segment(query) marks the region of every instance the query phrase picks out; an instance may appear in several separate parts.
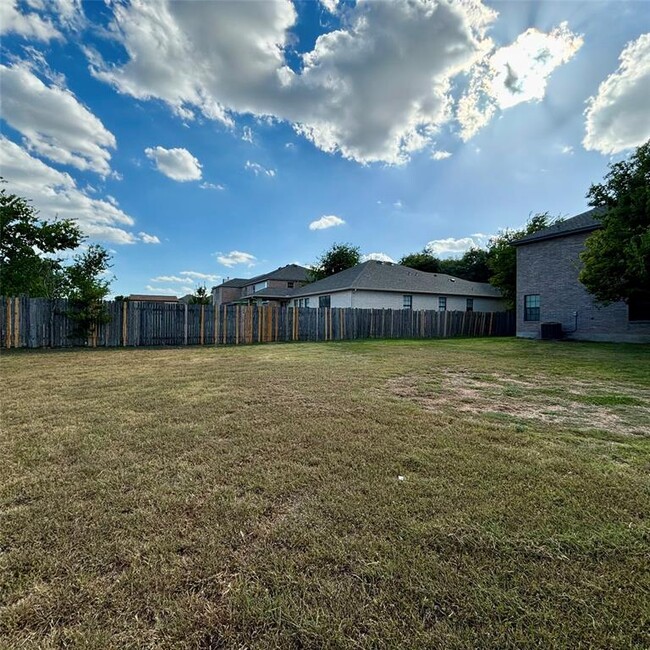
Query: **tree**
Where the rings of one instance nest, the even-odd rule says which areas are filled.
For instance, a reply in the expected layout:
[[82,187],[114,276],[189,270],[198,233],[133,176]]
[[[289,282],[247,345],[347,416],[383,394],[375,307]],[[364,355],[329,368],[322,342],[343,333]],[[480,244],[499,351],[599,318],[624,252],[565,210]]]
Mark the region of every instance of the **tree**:
[[311,274],[313,280],[320,280],[339,272],[357,265],[360,261],[360,248],[349,244],[337,244],[335,243],[320,257],[316,266],[312,269]]
[[487,264],[491,272],[489,282],[500,290],[508,308],[513,310],[516,299],[516,249],[513,242],[527,235],[540,231],[555,222],[547,213],[539,213],[530,217],[524,228],[519,230],[507,229],[502,231],[490,240],[488,247],[488,253]]
[[189,299],[189,304],[210,305],[212,299],[210,294],[207,291],[206,286],[198,286],[193,295]]
[[72,264],[66,268],[66,294],[70,301],[71,308],[68,312],[69,318],[75,323],[74,336],[85,338],[93,338],[99,325],[110,320],[104,301],[109,292],[110,280],[103,278],[110,267],[110,253],[100,245],[91,245],[86,251],[74,257]]
[[77,225],[70,219],[47,222],[38,219],[36,209],[26,200],[1,188],[0,193],[0,295],[11,296],[27,294],[33,297],[57,297],[63,294],[65,283],[65,275],[60,258],[54,256],[59,253],[77,248],[82,241],[83,237]]
[[454,276],[463,279],[476,282],[488,282],[491,276],[491,272],[488,265],[490,254],[488,250],[480,248],[474,247],[465,252],[460,258],[453,258],[440,260],[440,267],[439,272]]
[[399,260],[399,264],[419,271],[434,273],[440,272],[440,267],[441,261],[425,248],[421,252],[408,254],[404,256]]
[[650,304],[650,140],[638,148],[632,156],[627,160],[610,165],[603,183],[592,185],[587,194],[591,206],[604,208],[606,212],[602,216],[602,229],[597,230],[587,239],[585,251],[580,256],[584,264],[579,279],[598,302],[605,305],[621,300],[629,304]]

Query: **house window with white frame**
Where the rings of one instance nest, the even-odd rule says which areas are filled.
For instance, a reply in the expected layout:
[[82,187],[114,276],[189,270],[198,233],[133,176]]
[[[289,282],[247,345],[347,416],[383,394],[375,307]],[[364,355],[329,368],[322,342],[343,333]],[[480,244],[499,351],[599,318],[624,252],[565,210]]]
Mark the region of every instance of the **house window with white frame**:
[[439,297],[438,302],[438,307],[439,311],[446,311],[447,307],[447,298],[445,297]]
[[403,309],[412,309],[412,295],[403,295]]
[[474,308],[474,299],[472,298],[467,298],[466,301],[466,311],[469,312],[473,312]]
[[319,296],[319,308],[330,308],[331,304],[331,296],[329,295],[325,295],[323,296]]

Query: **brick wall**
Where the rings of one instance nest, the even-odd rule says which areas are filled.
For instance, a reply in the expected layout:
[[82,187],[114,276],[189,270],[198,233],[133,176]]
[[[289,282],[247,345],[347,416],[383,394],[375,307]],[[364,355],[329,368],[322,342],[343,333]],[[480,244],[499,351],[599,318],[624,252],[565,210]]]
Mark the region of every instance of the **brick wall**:
[[[650,322],[629,322],[627,304],[618,303],[603,307],[597,306],[590,295],[577,279],[581,266],[579,255],[584,248],[584,242],[590,233],[578,233],[558,238],[522,245],[517,248],[517,337],[539,338],[540,322],[551,321],[561,322],[565,331],[572,330],[576,327],[575,311],[577,314],[577,330],[573,333],[567,334],[567,338],[600,341],[650,342]],[[536,322],[524,321],[524,295],[540,294],[540,321]]]

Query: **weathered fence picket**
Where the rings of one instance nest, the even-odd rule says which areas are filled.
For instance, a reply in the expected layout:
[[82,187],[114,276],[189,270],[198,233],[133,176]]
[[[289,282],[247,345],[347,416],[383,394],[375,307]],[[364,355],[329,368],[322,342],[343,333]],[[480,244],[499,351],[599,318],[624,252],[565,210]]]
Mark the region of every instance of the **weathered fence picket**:
[[110,321],[101,325],[88,341],[73,336],[73,322],[68,316],[70,306],[67,300],[19,297],[15,298],[0,298],[0,348],[22,348],[90,346],[95,347],[210,345],[227,345],[295,341],[320,341],[374,338],[431,338],[509,336],[514,334],[514,314],[510,312],[453,312],[376,309],[296,308],[270,306],[226,306],[171,304],[140,302],[105,302]]

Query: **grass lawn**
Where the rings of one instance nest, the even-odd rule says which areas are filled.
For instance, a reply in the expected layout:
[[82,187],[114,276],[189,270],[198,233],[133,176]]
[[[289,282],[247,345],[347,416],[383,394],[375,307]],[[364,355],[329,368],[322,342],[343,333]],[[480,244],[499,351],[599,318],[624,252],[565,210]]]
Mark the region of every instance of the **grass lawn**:
[[94,350],[4,353],[0,359],[2,412],[0,494],[0,648],[648,648],[650,644],[650,347],[480,339],[467,340],[297,344],[228,348]]

